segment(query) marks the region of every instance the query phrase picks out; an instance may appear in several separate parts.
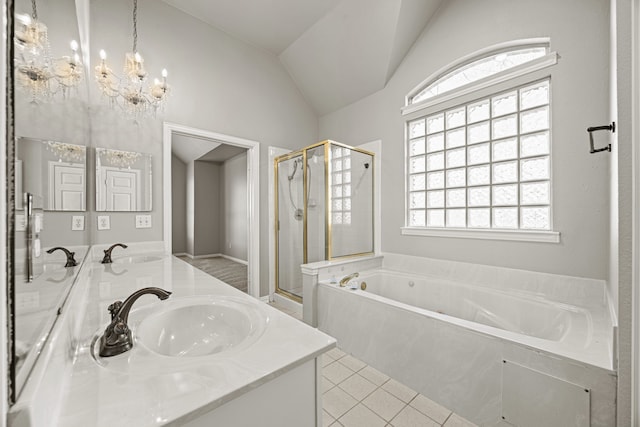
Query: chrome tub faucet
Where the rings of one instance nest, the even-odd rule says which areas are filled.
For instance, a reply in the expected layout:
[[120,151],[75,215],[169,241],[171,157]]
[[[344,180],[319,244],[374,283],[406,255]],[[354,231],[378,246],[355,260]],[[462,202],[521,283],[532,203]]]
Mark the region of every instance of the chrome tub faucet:
[[108,307],[111,317],[111,322],[100,339],[100,348],[99,355],[102,357],[109,357],[118,355],[130,350],[133,346],[133,342],[132,335],[127,323],[129,313],[135,301],[143,295],[148,294],[156,295],[161,300],[166,300],[171,294],[171,292],[155,287],[148,287],[139,290],[130,295],[124,302],[120,301],[116,301]]
[[111,252],[112,254],[113,249],[117,246],[124,248],[127,248],[128,246],[124,244],[120,243],[116,243],[104,251],[104,256],[101,262],[101,263],[106,264],[112,263]]

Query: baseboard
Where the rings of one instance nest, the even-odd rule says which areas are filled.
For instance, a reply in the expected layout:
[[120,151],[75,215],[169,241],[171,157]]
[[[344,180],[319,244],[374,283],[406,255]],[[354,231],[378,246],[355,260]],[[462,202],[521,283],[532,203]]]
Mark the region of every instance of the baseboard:
[[198,259],[213,258],[221,257],[223,255],[219,253],[216,254],[209,254],[193,256],[190,258],[194,259]]
[[245,265],[248,265],[248,261],[243,260],[224,254],[219,254],[218,256],[222,257],[229,260]]
[[259,300],[263,302],[268,304],[268,303],[272,302],[270,300],[270,296],[268,295],[260,297],[259,296]]
[[191,255],[187,253],[174,253],[171,255],[178,257],[182,256],[187,257],[192,259],[193,258],[192,255]]

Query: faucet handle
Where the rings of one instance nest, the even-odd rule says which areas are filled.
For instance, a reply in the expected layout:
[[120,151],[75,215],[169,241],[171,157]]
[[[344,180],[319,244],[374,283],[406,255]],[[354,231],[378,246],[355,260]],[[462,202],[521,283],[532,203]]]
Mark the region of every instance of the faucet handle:
[[110,313],[112,322],[115,318],[116,318],[123,304],[123,302],[119,300],[109,305],[108,310]]

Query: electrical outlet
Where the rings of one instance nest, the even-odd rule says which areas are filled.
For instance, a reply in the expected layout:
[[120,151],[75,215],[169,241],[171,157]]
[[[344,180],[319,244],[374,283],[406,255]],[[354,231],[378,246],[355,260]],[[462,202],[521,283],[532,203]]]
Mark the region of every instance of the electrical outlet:
[[97,217],[98,229],[99,230],[109,230],[110,228],[110,216],[106,215],[101,215]]
[[75,214],[72,218],[72,231],[83,231],[85,227],[85,217],[81,215],[79,216],[75,216]]
[[136,215],[135,220],[135,227],[138,228],[151,228],[151,215]]

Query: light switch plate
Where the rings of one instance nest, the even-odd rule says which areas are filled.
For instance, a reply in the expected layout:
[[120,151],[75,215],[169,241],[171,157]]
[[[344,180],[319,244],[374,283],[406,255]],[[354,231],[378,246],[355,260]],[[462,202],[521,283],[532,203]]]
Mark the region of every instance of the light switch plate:
[[26,216],[23,214],[16,214],[15,217],[15,223],[16,231],[26,231]]
[[72,218],[72,231],[83,231],[85,227],[85,217],[81,215],[79,216],[75,216],[75,214]]
[[97,217],[98,229],[99,230],[109,230],[110,228],[110,216],[106,215],[101,215]]
[[136,215],[135,220],[135,227],[138,228],[151,228],[151,215]]

